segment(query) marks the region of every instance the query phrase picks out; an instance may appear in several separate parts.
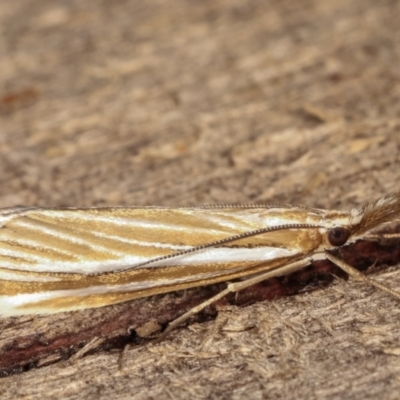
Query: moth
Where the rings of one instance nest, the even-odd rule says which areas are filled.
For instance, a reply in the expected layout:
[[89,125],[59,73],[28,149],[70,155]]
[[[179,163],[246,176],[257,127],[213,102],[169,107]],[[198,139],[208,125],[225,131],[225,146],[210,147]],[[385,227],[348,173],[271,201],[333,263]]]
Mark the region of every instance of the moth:
[[149,207],[63,208],[14,207],[0,210],[0,315],[7,316],[54,313],[104,306],[133,299],[226,281],[230,282],[225,290],[181,316],[167,327],[164,335],[195,313],[231,292],[235,292],[266,279],[290,273],[305,267],[315,260],[328,259],[348,273],[353,278],[367,282],[399,298],[400,294],[372,280],[341,260],[332,255],[331,251],[361,239],[376,239],[375,230],[384,224],[400,218],[400,192],[364,203],[361,207],[346,211],[327,210],[289,205],[228,205],[179,208]]

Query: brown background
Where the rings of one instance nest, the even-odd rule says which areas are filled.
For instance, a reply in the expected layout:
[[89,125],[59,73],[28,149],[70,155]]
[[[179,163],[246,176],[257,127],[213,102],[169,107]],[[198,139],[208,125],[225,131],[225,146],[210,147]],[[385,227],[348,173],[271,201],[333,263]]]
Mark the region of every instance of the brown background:
[[[0,1],[0,206],[29,205],[60,206],[147,205],[181,206],[209,203],[287,202],[326,208],[350,207],[373,197],[399,190],[400,110],[400,2],[389,0],[180,1],[41,1]],[[400,311],[399,302],[360,283],[336,281],[327,288],[242,308],[230,307],[220,310],[217,320],[175,331],[165,343],[128,347],[121,358],[120,350],[103,351],[50,364],[0,379],[1,399],[112,398],[116,399],[245,398],[340,398],[397,399],[400,388]],[[30,337],[59,329],[66,331],[78,321],[89,321],[103,312],[98,310],[79,316],[32,317],[1,321],[0,346],[3,352],[10,349],[11,338]],[[389,285],[400,287],[400,274],[394,268],[376,277]]]

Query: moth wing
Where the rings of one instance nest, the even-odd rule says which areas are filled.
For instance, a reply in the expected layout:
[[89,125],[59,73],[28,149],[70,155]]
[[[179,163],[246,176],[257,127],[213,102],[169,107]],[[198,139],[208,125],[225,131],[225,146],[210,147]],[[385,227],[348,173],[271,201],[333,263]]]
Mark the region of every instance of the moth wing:
[[[299,229],[285,229],[236,240],[218,246],[218,241],[223,240],[264,228],[269,216],[272,224],[284,224],[285,220],[276,212],[272,215],[270,210],[226,208],[218,209],[117,208],[87,209],[36,209],[24,210],[19,208],[14,210],[0,213],[0,313],[4,315],[16,315],[33,312],[41,313],[56,312],[101,306],[140,297],[233,279],[261,272],[302,255],[305,250],[303,236],[310,233]],[[198,246],[216,244],[203,249]]]
[[[181,265],[188,263],[218,262],[225,259],[238,261],[267,259],[293,255],[301,251],[300,231],[292,230],[274,231],[213,247],[179,257],[160,259],[245,233],[265,228],[268,215],[259,216],[267,211],[263,209],[179,209],[157,208],[102,208],[98,209],[35,209],[24,212],[19,209],[0,218],[0,268],[5,269],[34,272],[95,274],[110,271],[119,271],[134,268],[145,263],[150,267],[150,261],[155,259],[154,266],[173,265]],[[275,215],[275,224],[278,219]]]

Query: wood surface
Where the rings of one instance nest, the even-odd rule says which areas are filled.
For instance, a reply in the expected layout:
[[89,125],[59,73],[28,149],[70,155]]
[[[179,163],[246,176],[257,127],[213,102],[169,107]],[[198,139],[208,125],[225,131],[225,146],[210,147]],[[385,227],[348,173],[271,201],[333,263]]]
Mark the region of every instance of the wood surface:
[[[225,203],[290,203],[323,208],[347,208],[400,189],[400,2],[391,0],[252,1],[238,0],[71,1],[65,2],[22,0],[0,2],[0,208],[18,205],[63,206],[142,205],[178,206]],[[224,286],[167,295],[95,310],[49,316],[31,316],[1,320],[0,399],[242,399],[337,399],[397,399],[400,388],[400,302],[364,284],[332,278],[326,269],[318,275],[308,269],[297,281],[274,281],[221,303],[176,331],[162,343],[154,344],[143,338],[179,313]],[[366,268],[379,256],[387,265],[398,261],[399,244],[380,248],[358,248],[345,256]],[[374,278],[393,288],[400,288],[400,268],[383,266],[370,272]],[[284,284],[289,283],[287,295],[282,297]]]

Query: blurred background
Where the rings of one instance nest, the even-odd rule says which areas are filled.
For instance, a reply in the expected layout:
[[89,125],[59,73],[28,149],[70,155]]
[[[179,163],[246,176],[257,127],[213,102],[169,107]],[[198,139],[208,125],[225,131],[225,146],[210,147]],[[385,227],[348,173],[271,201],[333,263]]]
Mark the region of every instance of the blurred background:
[[280,201],[328,207],[355,204],[367,198],[397,189],[398,175],[400,74],[400,6],[398,1],[231,1],[84,1],[23,1],[0,4],[0,174],[1,184],[0,205],[91,206],[119,204],[158,204],[176,206],[202,203]]
[[[202,0],[155,0],[49,1],[0,1],[0,208],[21,205],[62,206],[145,205],[180,206],[213,203],[281,202],[329,208],[349,207],[399,189],[400,117],[400,1],[391,0]],[[148,398],[152,384],[156,398],[187,397],[206,398],[219,393],[219,398],[264,398],[272,396],[276,398],[335,398],[398,398],[398,344],[396,318],[381,311],[399,307],[392,303],[373,308],[367,299],[357,326],[350,315],[337,326],[329,319],[317,324],[311,334],[305,326],[315,319],[311,311],[290,332],[295,336],[285,341],[288,321],[277,318],[294,304],[275,312],[274,323],[280,324],[282,342],[274,347],[264,336],[258,342],[239,342],[237,337],[195,356],[193,364],[174,364],[170,371],[157,353],[142,352],[135,370],[124,377],[110,360],[103,362],[116,368],[100,383],[92,369],[99,359],[71,374],[78,381],[84,369],[90,375],[68,393],[73,397],[105,389],[110,382],[122,391],[135,375],[136,398]],[[21,388],[19,375],[7,381],[9,398],[36,395],[28,387],[44,388],[50,399],[64,385],[46,380],[56,372],[33,372],[25,390]],[[335,326],[346,327],[347,337],[336,336]],[[258,326],[262,313],[253,309],[252,321]],[[222,348],[226,355],[240,354],[241,359],[221,359]],[[343,300],[337,299],[338,309],[337,319],[342,313]],[[145,366],[159,365],[150,375]],[[189,374],[201,366],[203,375]],[[247,358],[262,353],[262,361]],[[349,303],[350,314],[358,307]],[[329,313],[323,308],[318,318]],[[324,303],[321,296],[314,305]],[[293,319],[302,311],[292,312]]]

